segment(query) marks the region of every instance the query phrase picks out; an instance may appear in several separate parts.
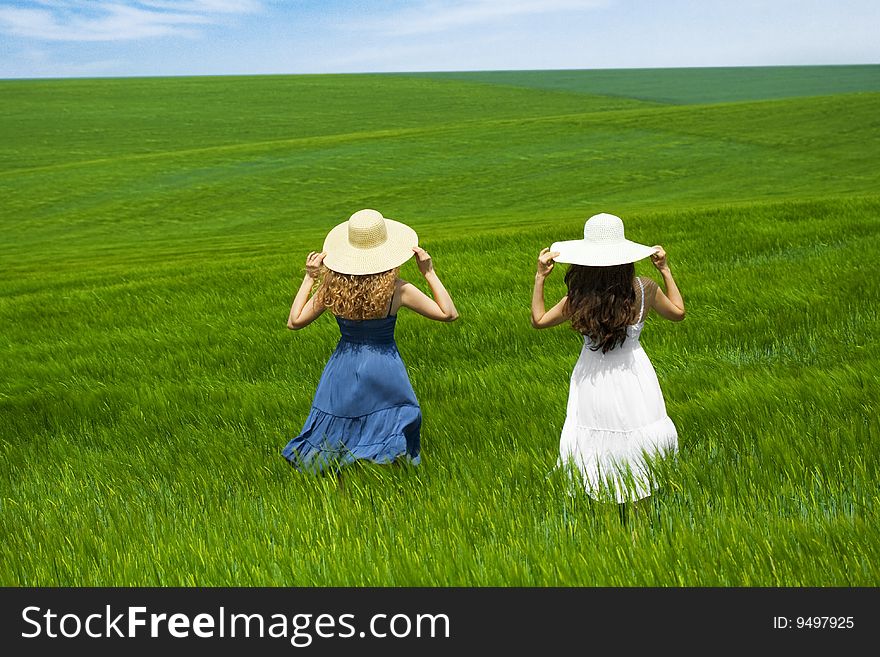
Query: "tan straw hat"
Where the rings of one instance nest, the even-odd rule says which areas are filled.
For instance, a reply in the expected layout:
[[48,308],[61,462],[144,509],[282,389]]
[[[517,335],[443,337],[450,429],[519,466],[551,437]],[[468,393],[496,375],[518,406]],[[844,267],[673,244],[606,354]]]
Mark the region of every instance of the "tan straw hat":
[[617,216],[605,213],[600,213],[589,218],[584,225],[584,239],[556,242],[550,247],[551,251],[561,253],[553,260],[557,262],[593,266],[610,266],[635,262],[656,253],[655,248],[627,240],[624,235],[623,221]]
[[353,214],[348,221],[338,225],[329,232],[324,242],[323,249],[326,254],[323,263],[329,269],[338,273],[363,275],[387,271],[401,265],[414,255],[412,248],[418,245],[418,236],[413,229],[400,222],[384,218],[380,212],[370,209],[364,209]]

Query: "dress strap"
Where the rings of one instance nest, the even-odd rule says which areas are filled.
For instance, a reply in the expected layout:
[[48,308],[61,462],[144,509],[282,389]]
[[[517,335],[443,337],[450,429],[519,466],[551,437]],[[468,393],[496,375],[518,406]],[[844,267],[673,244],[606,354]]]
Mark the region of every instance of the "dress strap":
[[391,297],[390,297],[388,309],[386,313],[386,317],[390,317],[391,311],[393,304],[394,299],[394,295],[396,291],[396,286],[395,289],[392,293]]
[[643,315],[645,302],[644,293],[644,285],[642,282],[640,277],[636,277],[639,284],[641,292],[641,303],[639,315],[639,319],[638,323],[644,321]]

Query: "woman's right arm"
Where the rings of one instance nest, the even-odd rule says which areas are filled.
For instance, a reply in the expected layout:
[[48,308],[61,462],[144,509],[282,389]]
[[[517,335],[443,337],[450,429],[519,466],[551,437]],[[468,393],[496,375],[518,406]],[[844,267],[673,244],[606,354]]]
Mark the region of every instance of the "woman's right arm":
[[411,283],[403,282],[400,289],[400,305],[408,308],[424,316],[437,321],[451,322],[456,320],[459,316],[452,299],[437,275],[434,269],[431,257],[425,250],[419,247],[413,247],[419,269],[429,286],[433,299],[427,296]]
[[535,329],[549,328],[564,323],[568,318],[566,311],[567,295],[548,311],[546,309],[544,295],[544,281],[551,273],[555,265],[553,259],[560,253],[551,251],[547,248],[543,248],[539,255],[531,305],[531,324]]
[[306,261],[306,273],[292,304],[287,323],[287,327],[292,330],[298,330],[308,325],[324,312],[324,308],[316,305],[314,294],[310,299],[309,294],[318,275],[325,253],[310,252]]
[[664,318],[673,321],[682,321],[685,317],[685,305],[681,294],[671,273],[667,260],[667,255],[664,249],[658,245],[656,253],[650,257],[654,265],[661,274],[666,288],[666,293],[658,286],[653,304],[653,308]]

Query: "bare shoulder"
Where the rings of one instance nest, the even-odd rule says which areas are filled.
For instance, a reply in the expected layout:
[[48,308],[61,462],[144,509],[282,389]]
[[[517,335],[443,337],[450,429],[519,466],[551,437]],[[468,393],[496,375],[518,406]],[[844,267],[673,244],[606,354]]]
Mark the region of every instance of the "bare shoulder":
[[394,286],[391,297],[390,314],[396,314],[402,304],[404,291],[404,287],[410,284],[406,281],[398,277],[394,282]]
[[649,276],[639,276],[636,278],[640,281],[646,292],[646,295],[649,291],[654,292],[659,286],[655,280]]
[[656,293],[659,288],[659,284],[652,278],[648,276],[638,276],[638,280],[641,284],[644,290],[645,301],[646,305],[652,305],[656,295]]
[[403,306],[409,307],[425,295],[416,285],[404,279],[398,278],[395,282],[395,287],[393,295],[394,301],[394,305],[398,307]]

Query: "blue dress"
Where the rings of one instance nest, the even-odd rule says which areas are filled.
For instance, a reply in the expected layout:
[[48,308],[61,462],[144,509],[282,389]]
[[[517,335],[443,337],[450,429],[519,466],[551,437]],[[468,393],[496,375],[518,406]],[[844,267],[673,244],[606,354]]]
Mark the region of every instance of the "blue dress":
[[386,464],[400,458],[417,465],[420,460],[420,439],[421,411],[394,338],[396,314],[379,319],[353,320],[336,317],[341,333],[340,341],[325,367],[318,385],[310,411],[300,434],[288,443],[281,453],[291,464],[303,471],[320,472],[328,468],[333,469],[360,459]]

